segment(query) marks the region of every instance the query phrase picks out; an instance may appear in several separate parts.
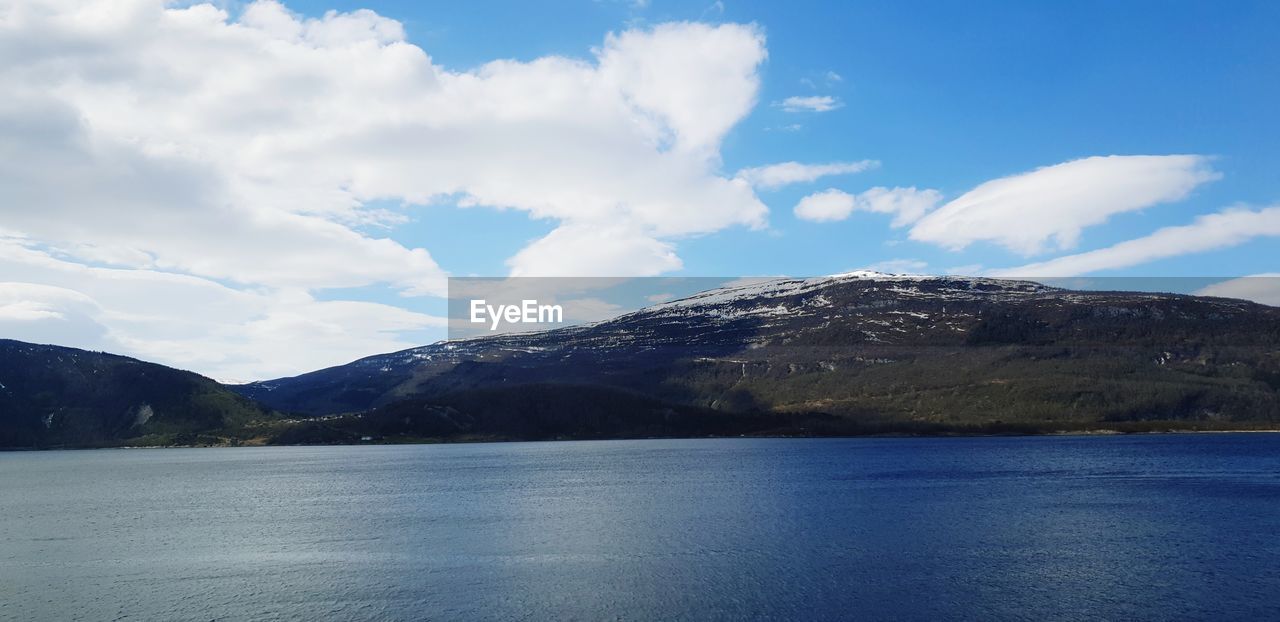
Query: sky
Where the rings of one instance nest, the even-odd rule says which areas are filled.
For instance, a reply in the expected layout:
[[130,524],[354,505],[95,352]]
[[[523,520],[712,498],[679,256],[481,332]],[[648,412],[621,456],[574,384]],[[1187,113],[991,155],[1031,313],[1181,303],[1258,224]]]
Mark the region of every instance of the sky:
[[447,277],[812,276],[855,270],[1013,277],[1213,277],[1205,292],[1280,304],[1270,279],[1235,279],[1280,272],[1280,42],[1280,3],[1263,2],[617,2],[609,0],[445,3],[317,0],[200,3],[133,0],[0,0],[0,176],[0,337],[117,352],[234,381],[280,377],[435,341],[445,336]]

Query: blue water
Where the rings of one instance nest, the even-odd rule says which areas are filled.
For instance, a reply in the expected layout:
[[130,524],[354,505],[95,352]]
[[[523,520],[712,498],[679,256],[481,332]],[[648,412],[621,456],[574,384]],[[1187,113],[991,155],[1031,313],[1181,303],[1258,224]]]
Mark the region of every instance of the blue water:
[[1109,437],[785,440],[672,440],[407,446],[72,451],[0,454],[0,618],[16,620],[199,619],[853,619],[1280,619],[1280,434],[1225,434]]

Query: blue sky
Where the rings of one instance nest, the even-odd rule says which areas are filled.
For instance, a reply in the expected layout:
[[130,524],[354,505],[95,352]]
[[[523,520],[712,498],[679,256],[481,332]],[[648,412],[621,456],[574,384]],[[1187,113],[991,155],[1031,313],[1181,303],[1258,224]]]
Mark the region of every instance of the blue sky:
[[[430,3],[375,0],[305,0],[166,4],[160,0],[0,1],[0,210],[0,336],[108,350],[238,380],[287,375],[442,338],[448,276],[813,276],[866,268],[898,272],[1039,277],[1237,277],[1280,273],[1280,75],[1280,2],[632,2],[598,1]],[[1280,290],[1255,280],[1211,290],[1277,304]]]
[[[923,262],[934,272],[975,265],[991,268],[1021,265],[1026,258],[986,243],[953,253],[889,229],[885,215],[861,214],[839,223],[810,223],[796,219],[789,208],[814,189],[838,188],[852,192],[874,186],[928,186],[952,198],[988,180],[1089,156],[1120,154],[1205,154],[1223,178],[1196,189],[1188,199],[1120,215],[1087,231],[1077,250],[1103,247],[1237,203],[1268,205],[1280,198],[1280,81],[1279,6],[1275,3],[1137,2],[1010,3],[796,2],[670,3],[658,0],[645,7],[623,2],[545,3],[501,2],[446,6],[396,2],[290,3],[310,14],[367,7],[404,22],[408,36],[441,63],[462,70],[499,58],[530,60],[548,54],[587,58],[606,32],[674,20],[756,23],[765,31],[769,54],[757,107],[727,137],[722,152],[725,172],[780,161],[818,162],[871,159],[882,162],[878,170],[761,193],[770,208],[769,230],[731,229],[679,241],[684,275],[824,274],[896,260]],[[501,275],[505,254],[554,229],[554,222],[529,220],[524,214],[486,210],[423,211],[395,237],[428,247],[440,263],[455,274]],[[1120,275],[1242,275],[1276,270],[1280,254],[1273,239],[1262,238],[1233,247],[1102,272]],[[771,104],[799,94],[837,97],[843,106],[828,113],[790,114]]]

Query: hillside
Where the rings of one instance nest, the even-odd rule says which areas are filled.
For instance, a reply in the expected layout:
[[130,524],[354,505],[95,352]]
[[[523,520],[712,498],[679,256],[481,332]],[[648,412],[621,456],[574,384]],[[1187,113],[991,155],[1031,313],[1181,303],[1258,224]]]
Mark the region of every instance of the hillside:
[[261,407],[203,376],[121,356],[62,347],[0,340],[0,448],[109,446],[127,444],[198,444],[222,443],[253,436],[244,426],[270,417]]
[[785,279],[710,291],[595,324],[543,332],[442,342],[293,377],[227,388],[194,373],[108,354],[0,339],[0,447],[33,447],[451,440],[494,440],[732,435],[832,435],[886,433],[1027,433],[1076,430],[1269,429],[1280,427],[1280,309],[1237,300],[1166,294],[1074,291],[1023,281],[854,274],[812,279]]
[[[814,279],[785,279],[709,292],[652,307],[598,324],[544,332],[446,342],[370,358],[300,376],[240,386],[234,389],[271,407],[308,416],[369,412],[327,429],[372,430],[371,421],[408,408],[429,412],[457,412],[455,430],[428,427],[412,434],[429,437],[480,435],[525,438],[530,424],[492,416],[496,402],[541,420],[573,403],[579,421],[539,427],[539,436],[560,437],[753,433],[835,434],[877,432],[941,432],[1270,427],[1280,422],[1280,309],[1237,300],[1166,294],[1064,290],[1026,281],[853,273]],[[603,426],[592,422],[622,411],[643,419],[657,412],[682,413],[677,423]]]

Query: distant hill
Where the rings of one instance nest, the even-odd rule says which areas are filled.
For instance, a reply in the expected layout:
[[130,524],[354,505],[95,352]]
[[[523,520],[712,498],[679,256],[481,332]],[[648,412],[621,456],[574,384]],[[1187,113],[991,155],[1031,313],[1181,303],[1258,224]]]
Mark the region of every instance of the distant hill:
[[1070,291],[1026,281],[855,273],[814,279],[784,279],[706,292],[589,326],[433,344],[298,376],[232,387],[241,394],[283,411],[332,418],[309,426],[317,439],[340,440],[360,435],[424,438],[571,438],[719,434],[805,434],[1027,432],[1104,428],[1121,430],[1274,427],[1280,423],[1280,309],[1238,300],[1169,294]]
[[0,447],[18,448],[72,446],[107,446],[127,444],[215,444],[251,438],[254,432],[245,425],[271,417],[260,406],[203,376],[121,356],[55,346],[0,340]]

